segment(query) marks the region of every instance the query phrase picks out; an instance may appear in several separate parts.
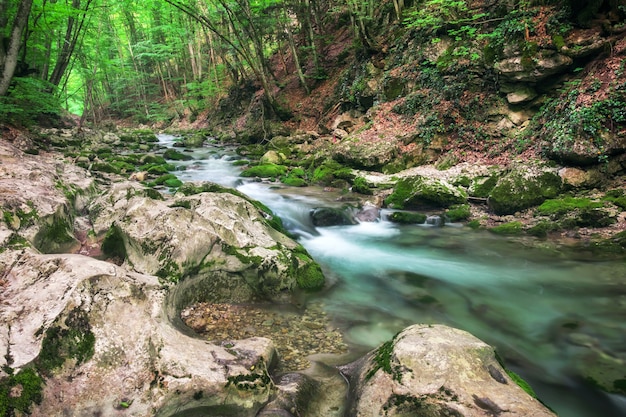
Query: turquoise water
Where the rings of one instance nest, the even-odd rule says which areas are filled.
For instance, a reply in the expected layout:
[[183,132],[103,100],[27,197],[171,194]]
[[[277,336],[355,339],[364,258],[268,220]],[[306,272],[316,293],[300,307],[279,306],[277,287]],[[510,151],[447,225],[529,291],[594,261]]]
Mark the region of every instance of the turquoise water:
[[[503,237],[457,225],[441,227],[417,226],[398,226],[383,220],[351,226],[316,228],[310,224],[309,212],[313,207],[337,205],[336,195],[311,188],[275,188],[267,184],[242,181],[238,176],[239,169],[231,164],[237,155],[226,149],[208,147],[193,152],[196,160],[180,164],[179,177],[184,181],[207,180],[234,187],[269,206],[322,266],[330,283],[328,290],[316,296],[324,301],[327,311],[354,350],[364,352],[388,340],[400,330],[413,323],[441,323],[467,330],[496,348],[508,366],[528,380],[544,402],[564,417],[626,416],[626,403],[623,397],[605,395],[583,381],[588,370],[603,366],[626,377],[626,263],[624,259],[596,262],[590,254],[554,248],[537,248],[536,242]],[[173,137],[162,137],[163,144],[171,145]]]

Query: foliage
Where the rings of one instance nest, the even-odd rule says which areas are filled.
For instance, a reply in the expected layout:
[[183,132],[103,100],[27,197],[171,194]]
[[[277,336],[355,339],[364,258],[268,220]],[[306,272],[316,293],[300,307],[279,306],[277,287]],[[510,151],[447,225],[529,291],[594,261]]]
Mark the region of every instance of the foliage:
[[0,96],[0,121],[6,121],[16,125],[28,126],[38,121],[42,116],[46,116],[50,118],[57,118],[61,113],[62,108],[59,98],[49,92],[54,88],[48,83],[38,79],[27,77],[15,77],[11,86],[6,96]]

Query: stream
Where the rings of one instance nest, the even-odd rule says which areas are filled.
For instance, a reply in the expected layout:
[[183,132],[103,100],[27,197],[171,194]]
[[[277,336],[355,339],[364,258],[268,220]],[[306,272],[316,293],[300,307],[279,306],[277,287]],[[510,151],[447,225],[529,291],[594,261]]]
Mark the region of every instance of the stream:
[[[414,323],[441,323],[468,331],[496,348],[506,365],[530,383],[540,399],[562,417],[616,417],[626,415],[626,398],[602,393],[584,379],[584,369],[597,369],[598,363],[610,370],[621,368],[621,378],[626,378],[626,260],[600,261],[585,253],[533,244],[526,238],[508,238],[454,224],[438,227],[419,225],[402,226],[385,221],[385,209],[381,221],[350,226],[315,228],[311,223],[309,213],[315,207],[339,206],[336,193],[326,192],[316,187],[294,188],[239,178],[240,168],[232,164],[238,157],[232,148],[207,144],[204,148],[191,150],[194,160],[174,163],[178,169],[175,174],[183,181],[210,181],[235,188],[270,207],[322,267],[330,284],[328,290],[316,296],[354,354],[364,353],[390,339],[400,330]],[[163,146],[172,147],[177,138],[163,133],[159,138]]]

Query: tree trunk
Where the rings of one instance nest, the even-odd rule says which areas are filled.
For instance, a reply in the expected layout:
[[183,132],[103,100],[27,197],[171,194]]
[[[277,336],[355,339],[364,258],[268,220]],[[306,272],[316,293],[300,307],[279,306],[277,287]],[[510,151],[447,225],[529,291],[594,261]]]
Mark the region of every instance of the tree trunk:
[[[17,66],[18,59],[23,30],[26,25],[32,6],[33,0],[22,0],[19,5],[17,13],[14,20],[8,44],[8,48],[6,51],[2,42],[0,42],[0,68],[2,71],[0,78],[0,96],[6,95]],[[4,0],[1,7],[5,7]]]

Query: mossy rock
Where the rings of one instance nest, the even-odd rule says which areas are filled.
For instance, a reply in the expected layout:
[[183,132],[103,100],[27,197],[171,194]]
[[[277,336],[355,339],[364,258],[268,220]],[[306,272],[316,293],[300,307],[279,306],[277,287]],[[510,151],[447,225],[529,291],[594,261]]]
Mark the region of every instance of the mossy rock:
[[185,154],[173,149],[168,149],[164,152],[163,157],[168,160],[183,161],[188,161],[193,159],[192,155]]
[[421,176],[416,176],[399,180],[394,188],[394,192],[384,201],[389,207],[399,209],[414,209],[438,207],[449,207],[456,204],[465,204],[467,201],[467,193],[459,187],[456,187],[445,181]]
[[112,164],[108,162],[94,162],[91,166],[91,170],[94,171],[108,173],[116,174],[120,174],[121,172],[119,168]]
[[183,146],[189,148],[198,148],[203,146],[206,140],[206,136],[203,134],[199,133],[195,133],[185,137],[182,141]]
[[45,221],[41,226],[39,231],[34,239],[33,244],[41,253],[62,253],[66,252],[73,246],[79,243],[74,235],[73,230],[72,220],[68,218],[53,216]]
[[413,212],[394,212],[388,215],[388,220],[395,223],[404,224],[421,224],[425,223],[427,217],[425,214]]
[[370,185],[365,178],[361,177],[355,177],[352,186],[352,191],[358,193],[366,195],[372,195],[373,193],[372,189],[371,189]]
[[43,339],[40,353],[37,359],[37,366],[39,370],[47,374],[64,365],[65,361],[73,358],[75,367],[92,358],[95,351],[95,336],[92,331],[88,318],[87,313],[79,308],[75,308],[68,315],[63,324],[59,324],[48,328]]
[[537,213],[550,216],[553,220],[560,220],[559,225],[566,229],[571,229],[577,227],[605,227],[615,223],[618,220],[604,207],[605,203],[600,201],[594,201],[588,198],[582,198],[566,197],[561,199],[553,199],[547,200],[537,208]]
[[264,164],[251,167],[242,171],[240,175],[243,177],[249,177],[272,178],[277,178],[283,175],[287,172],[287,167],[282,165],[272,164]]
[[164,164],[166,163],[166,159],[162,156],[157,155],[153,154],[146,154],[140,158],[140,162],[143,164],[152,164],[159,165]]
[[489,206],[494,213],[498,215],[505,215],[512,214],[543,203],[547,199],[556,197],[560,192],[562,188],[562,180],[555,172],[545,171],[536,174],[521,169],[519,170],[514,170],[499,180],[489,194],[488,201]]
[[603,200],[608,201],[612,203],[621,209],[626,211],[626,195],[624,194],[624,190],[620,189],[612,190],[607,192]]
[[0,380],[0,416],[30,415],[30,409],[33,404],[40,404],[43,398],[42,395],[44,381],[37,371],[31,367],[21,369],[17,374],[14,374],[12,369],[7,367],[4,371],[8,371],[8,376]]
[[556,223],[552,221],[541,221],[526,230],[526,233],[532,236],[541,238],[546,237],[549,233],[557,231],[562,228]]
[[123,261],[126,259],[127,255],[126,249],[123,237],[120,229],[114,225],[109,228],[106,234],[101,247],[103,254],[109,257],[118,259],[119,261]]
[[542,215],[553,216],[558,218],[570,212],[578,209],[582,209],[586,210],[591,209],[600,208],[604,206],[603,202],[593,201],[588,198],[565,197],[560,199],[549,199],[543,202],[537,209],[537,213]]
[[301,187],[307,185],[306,177],[306,173],[304,169],[299,167],[293,169],[285,176],[281,177],[281,182],[287,185],[292,186]]
[[521,222],[517,221],[513,221],[496,226],[492,228],[488,229],[491,233],[502,235],[518,235],[522,234],[523,230],[523,226]]
[[334,160],[327,160],[313,170],[312,181],[322,185],[333,185],[338,180],[353,181],[355,176],[350,168],[345,167],[336,161]]
[[170,183],[175,180],[179,180],[178,179],[175,174],[168,173],[157,178],[149,183],[150,186],[154,186],[163,185],[167,183],[169,181]]
[[487,198],[497,183],[501,175],[493,174],[487,177],[477,177],[471,180],[469,185],[468,192],[470,196],[481,198]]
[[313,225],[317,227],[323,227],[343,225],[352,225],[357,224],[357,222],[352,215],[349,208],[318,207],[310,211],[310,215]]
[[[308,258],[308,261],[304,265],[297,268],[296,273],[296,281],[299,288],[309,291],[314,291],[322,289],[325,284],[325,277],[319,264],[315,263],[312,259]],[[303,255],[299,254],[296,256],[302,257]]]
[[164,181],[164,185],[168,186],[166,187],[175,188],[180,187],[183,183],[180,179],[176,178],[168,178],[168,179]]
[[450,222],[454,222],[463,221],[467,220],[471,215],[470,207],[469,204],[460,204],[458,205],[454,205],[447,209],[445,213],[446,216]]

